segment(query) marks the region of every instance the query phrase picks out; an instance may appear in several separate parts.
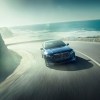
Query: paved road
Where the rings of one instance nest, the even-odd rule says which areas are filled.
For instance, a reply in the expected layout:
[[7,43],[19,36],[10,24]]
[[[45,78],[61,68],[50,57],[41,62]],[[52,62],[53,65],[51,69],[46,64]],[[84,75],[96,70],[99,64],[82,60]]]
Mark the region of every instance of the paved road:
[[77,50],[82,51],[80,52],[84,53],[95,60],[100,63],[100,43],[99,42],[95,43],[97,42],[92,43],[94,42],[85,42],[87,43],[83,42],[70,42],[70,45]]
[[[40,51],[41,43],[39,42],[33,42],[35,43],[21,44],[17,45],[9,46],[9,49],[12,49],[19,53],[23,58],[20,64],[17,69],[13,72],[13,74],[8,77],[5,81],[0,84],[0,100],[99,100],[100,96],[100,67],[88,58],[77,52],[76,51],[77,61],[76,63],[62,64],[49,67],[46,67],[45,64],[44,59],[42,59]],[[88,43],[70,42],[70,46],[86,54],[91,57],[98,62],[99,62],[100,53],[99,52],[100,44],[92,44]]]

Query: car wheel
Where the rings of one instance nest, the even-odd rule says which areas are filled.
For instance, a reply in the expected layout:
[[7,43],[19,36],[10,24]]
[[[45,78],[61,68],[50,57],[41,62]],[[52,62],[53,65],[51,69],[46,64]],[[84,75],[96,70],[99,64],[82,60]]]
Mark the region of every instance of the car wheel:
[[76,63],[76,56],[72,62],[75,63]]
[[74,56],[74,61],[76,61],[76,56]]
[[49,62],[45,59],[45,63],[48,68],[50,66]]

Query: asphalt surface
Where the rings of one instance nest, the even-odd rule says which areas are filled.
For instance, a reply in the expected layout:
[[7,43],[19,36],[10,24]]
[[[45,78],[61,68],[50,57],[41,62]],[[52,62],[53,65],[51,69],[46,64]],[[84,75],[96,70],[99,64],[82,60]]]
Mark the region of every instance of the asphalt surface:
[[[33,43],[20,44],[16,45],[8,46],[8,48],[13,50],[19,53],[22,57],[22,59],[19,66],[17,68],[10,76],[1,83],[0,84],[0,100],[99,100],[100,98],[100,66],[99,66],[94,62],[90,59],[83,55],[77,52],[76,51],[77,61],[73,63],[61,64],[57,64],[53,66],[47,67],[45,66],[45,62],[43,58],[42,59],[40,50],[41,46],[41,42],[35,42]],[[99,63],[100,61],[100,51],[99,53],[100,48],[100,44],[98,43],[86,43],[74,42],[70,42],[70,47],[74,48],[74,49],[79,51],[87,55]]]

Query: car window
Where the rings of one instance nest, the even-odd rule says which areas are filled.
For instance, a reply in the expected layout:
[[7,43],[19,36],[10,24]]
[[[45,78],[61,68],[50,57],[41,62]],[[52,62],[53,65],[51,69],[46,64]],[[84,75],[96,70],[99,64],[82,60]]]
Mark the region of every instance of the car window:
[[60,47],[67,45],[62,41],[49,41],[51,42],[46,42],[45,45],[45,49],[48,49]]

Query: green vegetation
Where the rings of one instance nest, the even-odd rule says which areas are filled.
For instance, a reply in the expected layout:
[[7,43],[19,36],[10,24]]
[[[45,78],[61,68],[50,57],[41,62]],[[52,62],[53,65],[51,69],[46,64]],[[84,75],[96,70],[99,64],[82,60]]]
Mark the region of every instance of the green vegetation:
[[14,71],[16,67],[20,64],[21,56],[20,56],[16,53],[15,52],[8,49],[5,44],[0,34],[0,82],[3,80]]

